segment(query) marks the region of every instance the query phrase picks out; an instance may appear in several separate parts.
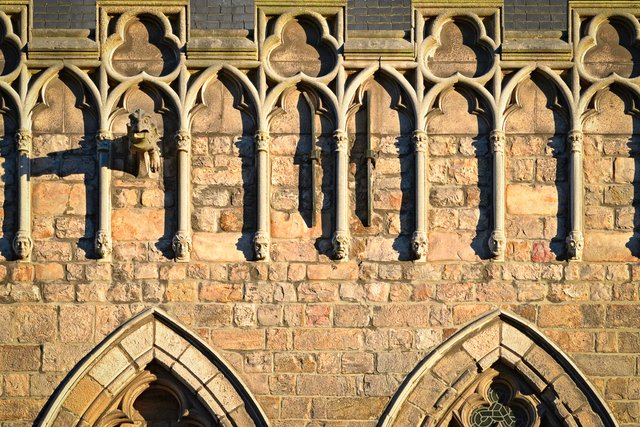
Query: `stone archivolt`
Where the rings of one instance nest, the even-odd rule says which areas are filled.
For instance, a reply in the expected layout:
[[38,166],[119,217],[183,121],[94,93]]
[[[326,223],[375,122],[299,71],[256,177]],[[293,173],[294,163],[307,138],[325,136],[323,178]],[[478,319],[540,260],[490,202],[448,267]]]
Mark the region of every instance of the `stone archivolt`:
[[[111,155],[118,136],[118,118],[146,105],[144,99],[130,94],[142,88],[153,94],[154,115],[173,131],[164,130],[162,152],[177,156],[177,224],[172,232],[177,261],[188,261],[191,249],[190,178],[190,152],[172,138],[177,134],[186,140],[208,84],[222,77],[234,82],[240,101],[236,106],[251,115],[256,137],[257,201],[255,259],[270,260],[269,135],[276,111],[291,88],[305,91],[321,101],[325,117],[330,118],[336,135],[347,135],[347,126],[362,87],[374,77],[390,81],[409,116],[419,141],[429,140],[428,127],[451,89],[461,90],[490,125],[493,148],[491,232],[484,244],[489,246],[494,259],[505,259],[505,175],[504,130],[514,93],[534,73],[544,75],[566,105],[571,130],[570,183],[571,198],[566,246],[569,258],[580,259],[585,245],[583,225],[583,155],[578,137],[599,95],[613,85],[638,96],[638,28],[637,10],[623,2],[619,10],[600,13],[575,7],[580,19],[572,23],[575,34],[586,34],[571,40],[575,61],[528,65],[500,61],[500,9],[493,6],[477,7],[449,5],[443,9],[432,9],[416,4],[415,56],[412,61],[395,59],[381,60],[384,48],[349,63],[343,54],[345,35],[344,3],[331,3],[317,10],[289,7],[285,4],[258,3],[258,20],[254,50],[258,61],[242,59],[245,51],[235,57],[229,51],[226,60],[190,60],[185,4],[126,7],[112,1],[98,2],[100,63],[96,64],[73,50],[63,64],[55,58],[66,53],[60,50],[47,61],[39,50],[38,60],[26,64],[22,49],[29,41],[16,35],[6,12],[0,12],[2,69],[0,91],[16,105],[1,110],[18,124],[17,142],[32,128],[32,111],[42,101],[49,81],[63,72],[72,74],[85,89],[99,123],[100,146],[98,150],[100,203],[95,255],[109,260],[111,226],[109,198],[111,182]],[[335,147],[334,257],[340,260],[349,258],[348,150],[342,149],[340,138]],[[412,245],[415,259],[429,259],[426,173],[430,163],[425,149],[415,145],[415,222]],[[25,242],[30,241],[29,149],[20,145],[19,218],[16,233]],[[21,244],[18,259],[29,260],[30,252]],[[197,58],[206,57],[199,48]],[[25,27],[16,33],[27,34]]]
[[618,424],[594,388],[564,353],[526,321],[505,312],[495,311],[484,316],[466,326],[433,350],[406,379],[392,400],[380,421],[380,427],[401,426],[467,426],[480,427],[497,425],[504,426],[614,426]]
[[103,427],[115,427],[135,425],[154,425],[158,421],[164,425],[202,427],[215,426],[264,426],[268,424],[260,406],[230,366],[201,340],[161,311],[152,308],[131,319],[116,330],[79,363],[50,399],[34,424],[41,426],[56,426],[89,425]]

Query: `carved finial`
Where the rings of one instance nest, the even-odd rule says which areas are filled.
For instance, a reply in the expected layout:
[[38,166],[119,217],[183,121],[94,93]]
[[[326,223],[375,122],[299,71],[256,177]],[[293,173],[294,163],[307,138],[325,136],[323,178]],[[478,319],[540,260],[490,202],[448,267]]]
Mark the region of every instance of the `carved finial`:
[[28,259],[32,251],[33,247],[33,243],[31,237],[26,233],[22,231],[18,231],[13,241],[13,249],[19,260],[23,260]]
[[428,242],[426,232],[422,231],[415,231],[412,236],[411,244],[415,259],[419,260],[424,258],[426,256],[428,248]]
[[269,260],[270,239],[267,233],[260,231],[255,233],[253,240],[254,252],[256,260]]
[[501,130],[495,130],[490,133],[491,148],[494,153],[504,153],[506,139],[505,132]]
[[333,250],[334,252],[335,258],[340,260],[345,259],[348,257],[350,249],[350,237],[348,231],[336,231],[332,239]]
[[426,152],[428,139],[427,133],[421,130],[415,130],[412,136],[412,140],[415,146],[415,151],[418,152]]
[[172,240],[172,246],[175,256],[176,261],[188,261],[190,257],[190,254],[192,246],[192,240],[190,234],[186,232],[182,231],[178,231],[174,236]]
[[264,130],[258,130],[254,137],[255,141],[256,151],[261,151],[268,152],[271,138],[268,131]]
[[584,238],[582,232],[578,231],[573,231],[566,237],[566,245],[568,258],[574,260],[581,260],[583,252],[584,246]]
[[15,138],[18,152],[30,153],[32,145],[32,134],[30,130],[26,129],[20,129],[15,133]]
[[348,135],[345,131],[341,130],[336,130],[333,135],[333,136],[335,143],[335,150],[339,152],[343,152],[342,151],[346,152],[348,148]]
[[152,120],[152,116],[140,109],[137,109],[129,115],[130,122],[127,126],[128,131],[127,135],[129,142],[130,151],[136,155],[138,166],[137,177],[144,177],[152,173],[158,172],[160,168],[160,159],[158,142],[161,139],[156,126]]
[[568,133],[568,137],[570,144],[571,150],[572,152],[581,153],[583,152],[584,136],[582,131],[575,130]]
[[108,130],[101,130],[97,133],[96,137],[97,143],[97,150],[100,151],[109,151],[111,141],[113,138],[112,133]]
[[177,150],[179,151],[190,152],[191,148],[191,135],[189,131],[185,130],[181,130],[177,132],[176,136]]
[[505,256],[506,238],[503,231],[494,231],[491,235],[488,242],[490,250],[494,258],[499,261],[503,261]]
[[101,259],[107,258],[111,255],[112,251],[112,240],[110,234],[103,231],[99,231],[95,236],[94,245],[95,252],[98,258]]

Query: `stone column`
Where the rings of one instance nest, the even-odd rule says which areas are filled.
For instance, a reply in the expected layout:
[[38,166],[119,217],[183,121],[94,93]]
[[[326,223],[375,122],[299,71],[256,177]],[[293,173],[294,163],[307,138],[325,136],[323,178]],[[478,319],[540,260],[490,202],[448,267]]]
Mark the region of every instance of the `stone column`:
[[99,206],[98,229],[95,236],[94,247],[97,258],[105,260],[109,260],[112,252],[111,222],[111,181],[110,154],[112,135],[110,131],[102,130],[96,135],[99,177]]
[[570,212],[571,230],[566,240],[567,255],[569,259],[576,260],[581,260],[584,247],[583,226],[583,132],[576,130],[572,130],[568,136],[568,142],[571,150],[570,167]]
[[188,130],[180,130],[176,136],[177,150],[178,172],[178,229],[173,238],[172,243],[176,261],[181,262],[188,262],[190,259],[190,254],[192,246],[190,220],[190,162],[191,136]]
[[268,261],[270,258],[270,219],[269,196],[270,181],[269,164],[269,150],[270,136],[268,131],[260,130],[255,135],[255,142],[257,162],[257,179],[258,183],[257,206],[257,229],[253,240],[255,259]]
[[505,161],[504,157],[505,141],[506,140],[504,131],[500,130],[494,130],[490,136],[491,147],[493,155],[493,230],[489,240],[489,248],[495,260],[500,261],[504,261],[506,241],[505,232]]
[[30,130],[26,129],[19,129],[15,136],[18,154],[18,192],[19,206],[18,229],[13,241],[13,248],[16,255],[19,260],[29,260],[33,246],[33,242],[31,236],[31,203],[30,180],[30,157],[32,145],[32,135]]
[[412,238],[412,248],[416,260],[421,261],[425,261],[428,248],[428,243],[426,229],[426,193],[427,195],[426,180],[427,134],[421,130],[416,130],[412,137],[415,148],[415,229]]
[[348,136],[346,132],[342,130],[335,130],[334,137],[336,156],[336,223],[336,228],[332,239],[333,249],[336,259],[344,260],[348,259],[350,247],[349,225],[348,186]]

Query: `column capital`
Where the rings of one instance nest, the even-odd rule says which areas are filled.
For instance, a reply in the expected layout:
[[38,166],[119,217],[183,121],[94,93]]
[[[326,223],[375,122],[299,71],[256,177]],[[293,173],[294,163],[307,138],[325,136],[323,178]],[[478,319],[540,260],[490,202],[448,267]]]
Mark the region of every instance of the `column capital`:
[[21,128],[17,131],[15,135],[17,150],[20,152],[30,153],[32,145],[32,132],[28,129]]
[[347,131],[341,130],[336,130],[333,135],[333,137],[335,144],[335,150],[338,152],[347,152],[348,148],[348,141],[349,143]]
[[412,136],[412,142],[414,143],[416,152],[426,152],[427,148],[428,137],[426,132],[422,130],[415,130]]
[[15,236],[12,243],[13,249],[19,260],[24,260],[28,259],[31,254],[33,247],[33,242],[29,234],[23,231],[18,231]]
[[504,261],[505,254],[506,238],[503,230],[497,230],[492,232],[488,242],[490,250],[495,260],[500,261]]
[[254,236],[253,241],[254,248],[254,252],[256,260],[269,260],[270,244],[270,237],[266,232],[262,231],[257,231]]
[[411,243],[413,252],[415,259],[420,260],[426,256],[428,248],[428,242],[427,235],[425,231],[415,231],[412,236],[412,240]]
[[566,239],[566,243],[567,253],[568,258],[574,260],[581,260],[584,248],[584,240],[583,233],[579,231],[573,231],[569,233]]
[[567,137],[570,144],[570,148],[571,152],[578,153],[582,153],[583,151],[584,139],[584,135],[582,131],[578,130],[573,130],[569,132]]
[[191,133],[187,130],[180,130],[176,133],[176,137],[177,151],[190,152],[191,148]]
[[490,135],[491,148],[494,153],[504,153],[506,140],[505,132],[501,130],[493,130]]
[[335,258],[340,260],[348,258],[350,249],[350,237],[348,231],[343,230],[339,230],[334,233],[332,240],[332,244]]
[[176,261],[188,261],[189,259],[192,246],[192,239],[189,233],[184,231],[177,231],[172,240],[172,248],[174,252]]
[[256,149],[258,151],[269,152],[270,139],[271,139],[269,132],[265,130],[259,130],[255,133],[254,137]]
[[94,243],[94,247],[97,257],[101,259],[107,258],[111,255],[112,251],[112,242],[111,235],[104,231],[98,231],[95,237]]

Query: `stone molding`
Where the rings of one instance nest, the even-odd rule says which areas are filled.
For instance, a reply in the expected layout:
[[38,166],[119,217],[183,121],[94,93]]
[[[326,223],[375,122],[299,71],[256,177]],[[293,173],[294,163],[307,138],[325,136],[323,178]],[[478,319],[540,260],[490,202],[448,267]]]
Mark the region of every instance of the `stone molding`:
[[[113,132],[113,115],[129,92],[140,85],[152,87],[177,117],[177,127],[186,135],[203,90],[211,82],[222,77],[232,79],[244,100],[237,107],[252,114],[257,131],[267,135],[284,97],[291,90],[300,90],[317,100],[317,112],[329,120],[335,131],[345,133],[359,93],[369,80],[379,77],[391,82],[403,98],[403,107],[413,119],[416,131],[425,131],[438,102],[447,91],[463,88],[477,97],[478,109],[489,117],[495,135],[502,133],[518,87],[534,74],[543,76],[555,87],[567,106],[574,134],[580,131],[598,93],[612,85],[620,85],[636,94],[640,76],[614,73],[599,77],[584,63],[585,56],[595,45],[596,33],[603,23],[626,25],[638,34],[640,11],[629,1],[608,2],[598,1],[572,1],[572,61],[560,61],[545,57],[543,63],[502,62],[499,52],[503,42],[500,1],[446,1],[415,3],[416,28],[412,40],[415,56],[395,55],[385,47],[371,45],[366,54],[348,61],[342,52],[346,40],[345,3],[264,1],[256,3],[255,59],[250,59],[247,44],[241,54],[223,60],[223,51],[207,56],[207,46],[201,46],[193,61],[189,60],[187,13],[188,2],[98,1],[98,24],[96,42],[100,61],[72,52],[88,46],[71,43],[57,50],[46,46],[28,61],[24,52],[29,52],[29,4],[19,1],[2,5],[0,17],[6,32],[5,40],[17,47],[15,66],[0,77],[0,88],[15,105],[14,115],[19,128],[27,132],[31,129],[31,112],[41,102],[48,83],[62,72],[72,75],[84,88],[100,120],[99,128],[108,133]],[[124,44],[130,27],[140,23],[153,27],[160,46],[171,60],[154,72],[148,66],[126,71],[115,55]],[[496,149],[494,159],[492,251],[497,260],[504,259],[504,153]],[[261,137],[255,140],[258,151],[259,187],[258,231],[260,244],[268,247],[269,239],[269,176],[269,141]],[[484,59],[474,64],[438,60],[435,53],[454,28],[472,35],[474,46]],[[189,154],[184,144],[177,147],[180,167],[178,178],[179,198],[177,242],[187,242],[191,232],[189,212]],[[337,178],[335,183],[337,195],[335,241],[344,242],[348,233],[345,137],[336,149]],[[572,236],[580,236],[583,230],[582,152],[573,150],[570,182],[573,193],[571,208]],[[309,42],[321,59],[308,58],[292,65],[287,59],[285,32],[307,31],[314,35]],[[108,149],[100,150],[100,231],[103,237],[110,233],[108,196],[110,185]],[[29,154],[21,150],[24,178],[20,180],[20,219],[18,228],[22,236],[30,236],[30,200],[28,168]],[[422,242],[426,214],[417,209],[416,237]],[[416,182],[416,201],[426,200],[427,189],[419,175]],[[87,38],[85,33],[55,30],[58,37]],[[101,68],[107,74],[97,81],[89,78],[87,71]],[[567,244],[574,259],[580,258],[575,239],[568,239]],[[247,39],[248,33],[228,33],[229,38]],[[201,72],[192,82],[188,78],[195,69]],[[427,156],[415,164],[420,171]],[[580,38],[580,24],[585,26],[585,36]],[[260,259],[268,259],[268,251],[262,250]],[[188,254],[182,253],[176,260],[188,260]],[[97,251],[98,258],[107,258],[105,251]],[[188,251],[191,245],[175,245]],[[20,28],[13,28],[12,22],[20,22]],[[222,50],[233,50],[232,42]],[[505,71],[511,74],[508,80],[503,79]],[[67,52],[69,60],[60,60]]]

